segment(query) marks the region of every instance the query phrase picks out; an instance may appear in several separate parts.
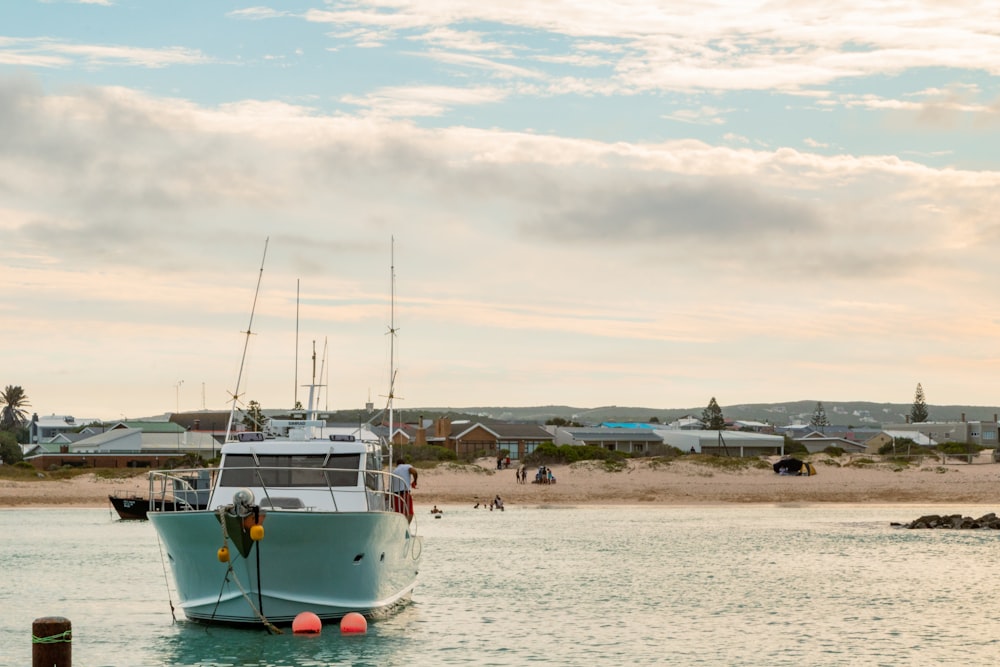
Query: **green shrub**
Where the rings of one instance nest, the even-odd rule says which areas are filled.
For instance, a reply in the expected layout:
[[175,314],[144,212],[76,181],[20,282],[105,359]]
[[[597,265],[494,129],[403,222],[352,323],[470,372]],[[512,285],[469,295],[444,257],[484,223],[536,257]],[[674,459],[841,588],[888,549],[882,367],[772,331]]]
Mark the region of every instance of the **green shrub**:
[[137,472],[133,469],[98,468],[93,471],[95,478],[112,480],[123,479],[128,479],[139,476],[145,476],[144,472]]
[[629,457],[625,453],[613,450],[609,450],[599,446],[587,445],[582,446],[566,445],[557,446],[552,443],[543,443],[536,448],[534,452],[525,457],[524,463],[530,465],[537,465],[563,463],[568,464],[580,461],[591,460],[610,462],[622,462]]
[[965,456],[970,454],[974,455],[982,451],[983,447],[973,444],[958,442],[946,442],[938,445],[935,449],[940,452],[949,456]]
[[808,453],[808,451],[803,444],[793,439],[786,434],[784,437],[784,453],[787,455]]
[[889,455],[894,454],[899,455],[920,453],[921,451],[926,452],[927,448],[919,445],[910,438],[896,438],[894,442],[890,441],[879,448],[877,453],[881,455]]
[[762,469],[770,469],[772,464],[758,457],[733,457],[697,454],[688,456],[691,462],[707,467],[727,471],[739,471],[753,468]]
[[862,457],[853,460],[845,464],[844,467],[849,467],[866,468],[873,467],[877,464],[873,459],[866,457]]
[[397,447],[393,450],[395,455],[404,455],[411,464],[434,463],[445,461],[457,461],[458,457],[454,452],[446,447],[438,445],[405,445],[407,446]]

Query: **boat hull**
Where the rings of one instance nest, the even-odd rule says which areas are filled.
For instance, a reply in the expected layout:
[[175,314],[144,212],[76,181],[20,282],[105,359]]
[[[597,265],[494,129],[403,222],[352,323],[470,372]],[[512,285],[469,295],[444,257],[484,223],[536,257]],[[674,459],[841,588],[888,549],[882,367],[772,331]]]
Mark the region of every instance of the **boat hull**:
[[216,554],[224,542],[223,528],[215,511],[149,512],[148,516],[160,538],[173,573],[181,608],[188,619],[201,622],[228,624],[290,624],[300,612],[310,611],[324,620],[335,620],[353,611],[372,617],[384,615],[408,601],[415,585],[423,541],[410,532],[406,518],[395,512],[321,512],[269,510],[266,514],[264,538],[254,544],[245,557],[231,547],[229,563],[220,562]]

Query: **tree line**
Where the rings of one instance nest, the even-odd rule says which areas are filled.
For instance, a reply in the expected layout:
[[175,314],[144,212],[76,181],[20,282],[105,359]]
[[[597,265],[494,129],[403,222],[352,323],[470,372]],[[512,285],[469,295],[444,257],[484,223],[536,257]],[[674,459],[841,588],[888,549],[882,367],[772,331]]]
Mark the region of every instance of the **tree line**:
[[[723,430],[725,426],[725,420],[722,409],[713,395],[708,405],[703,411],[701,420],[705,425],[705,430]],[[916,387],[914,399],[909,416],[909,422],[914,423],[923,423],[929,421],[929,413],[924,392],[922,386],[919,382]],[[813,428],[821,428],[831,425],[822,402],[820,401],[816,405],[809,423]]]

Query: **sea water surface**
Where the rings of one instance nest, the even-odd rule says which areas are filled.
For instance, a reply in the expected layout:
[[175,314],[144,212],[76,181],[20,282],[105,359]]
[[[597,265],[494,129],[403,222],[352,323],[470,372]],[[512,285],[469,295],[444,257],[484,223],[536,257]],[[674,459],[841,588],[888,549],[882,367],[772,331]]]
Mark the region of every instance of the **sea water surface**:
[[438,521],[420,507],[418,530],[425,540],[419,583],[412,604],[391,618],[370,623],[366,636],[342,636],[332,623],[317,637],[205,626],[172,618],[171,601],[176,601],[155,533],[148,522],[123,522],[102,509],[7,509],[0,512],[0,666],[30,666],[33,619],[61,615],[73,623],[73,662],[77,667],[179,665],[187,666],[442,665],[867,665],[995,664],[1000,653],[1000,579],[997,575],[1000,531],[918,531],[890,527],[926,513],[984,514],[998,507],[885,505],[738,506],[573,508],[508,507],[505,512],[450,506]]

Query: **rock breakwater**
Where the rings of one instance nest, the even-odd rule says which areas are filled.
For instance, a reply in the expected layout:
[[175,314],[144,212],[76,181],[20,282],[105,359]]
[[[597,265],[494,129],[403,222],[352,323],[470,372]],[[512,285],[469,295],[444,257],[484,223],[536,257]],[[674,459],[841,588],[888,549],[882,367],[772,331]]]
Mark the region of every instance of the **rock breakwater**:
[[958,514],[946,515],[924,515],[909,523],[894,523],[890,525],[911,529],[993,529],[1000,530],[1000,517],[991,512],[979,518],[974,518]]

